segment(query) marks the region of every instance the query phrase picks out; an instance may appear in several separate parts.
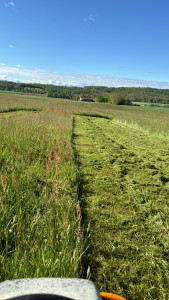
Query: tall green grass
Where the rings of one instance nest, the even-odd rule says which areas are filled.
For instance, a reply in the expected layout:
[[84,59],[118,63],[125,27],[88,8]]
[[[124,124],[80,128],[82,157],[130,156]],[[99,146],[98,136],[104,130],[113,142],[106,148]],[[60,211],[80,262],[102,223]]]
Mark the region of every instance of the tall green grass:
[[77,188],[78,184],[77,169],[74,162],[74,156],[71,144],[71,117],[64,113],[57,114],[51,111],[46,111],[38,114],[30,113],[20,116],[16,115],[12,118],[1,118],[0,180],[0,267],[0,280],[34,277],[56,276],[61,277],[80,277],[80,264],[83,247],[83,234],[81,228],[81,213],[77,195]]
[[135,107],[129,106],[128,107],[109,104],[107,103],[90,103],[78,102],[70,100],[62,99],[48,98],[47,96],[25,95],[14,94],[12,95],[8,94],[0,95],[0,110],[4,110],[10,108],[16,108],[20,107],[50,110],[58,114],[65,112],[69,115],[72,113],[84,113],[104,115],[109,116],[127,124],[131,126],[137,126],[151,135],[151,134],[165,137],[169,136],[169,115],[166,109],[166,112],[162,112],[151,110],[142,110]]

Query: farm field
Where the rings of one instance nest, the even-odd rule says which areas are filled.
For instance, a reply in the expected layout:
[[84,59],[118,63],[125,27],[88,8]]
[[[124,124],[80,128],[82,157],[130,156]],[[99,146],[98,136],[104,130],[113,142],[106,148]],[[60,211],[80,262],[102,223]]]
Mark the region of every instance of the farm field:
[[[0,158],[0,280],[33,277],[55,276],[70,277],[88,277],[95,281],[101,291],[113,292],[130,299],[168,299],[168,238],[167,234],[168,226],[169,170],[168,166],[169,156],[169,116],[168,112],[144,111],[129,107],[115,106],[110,104],[94,103],[80,103],[69,100],[49,98],[45,96],[25,95],[2,93],[0,97],[0,137],[1,141]],[[99,115],[105,118],[95,117]]]
[[145,134],[113,120],[95,117],[83,116],[75,116],[74,121],[74,140],[77,159],[81,173],[81,201],[85,218],[90,225],[91,234],[88,253],[86,260],[90,267],[92,277],[101,290],[112,291],[129,299],[168,299],[169,275],[168,261],[169,255],[168,233],[167,231],[168,225],[169,173],[169,143]]
[[130,107],[132,108],[136,108],[142,110],[149,111],[164,112],[169,113],[169,106],[164,104],[158,105],[157,106],[153,105],[152,106],[149,104],[145,103],[145,104],[140,102],[138,106],[138,104],[136,101],[136,104],[135,102],[136,106],[134,105]]

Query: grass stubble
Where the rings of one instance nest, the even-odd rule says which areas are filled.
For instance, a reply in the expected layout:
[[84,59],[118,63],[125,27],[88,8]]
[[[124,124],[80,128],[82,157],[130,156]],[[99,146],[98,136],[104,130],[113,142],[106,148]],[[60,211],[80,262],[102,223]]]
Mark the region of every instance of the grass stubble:
[[[76,103],[69,100],[57,99],[50,99],[44,96],[0,95],[1,118],[0,181],[1,192],[0,199],[0,274],[1,280],[31,277],[78,277],[87,276],[95,281],[101,291],[115,292],[129,299],[168,299],[168,241],[167,237],[168,223],[168,135],[169,129],[168,114],[147,111],[143,113],[138,109],[95,103]],[[94,116],[75,116],[72,137],[72,119],[73,113],[91,114]],[[95,118],[96,114],[110,116],[111,119]],[[84,247],[83,226],[88,237]],[[74,149],[77,157],[74,157]]]

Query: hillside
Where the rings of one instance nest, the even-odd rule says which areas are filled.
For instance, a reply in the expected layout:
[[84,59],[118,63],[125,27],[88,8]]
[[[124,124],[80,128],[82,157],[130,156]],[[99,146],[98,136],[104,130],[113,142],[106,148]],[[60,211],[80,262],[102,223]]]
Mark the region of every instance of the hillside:
[[104,86],[93,86],[77,87],[59,86],[43,84],[35,84],[17,83],[5,81],[0,81],[0,90],[3,91],[17,92],[39,94],[46,94],[50,97],[58,98],[73,99],[77,100],[80,95],[90,96],[91,97],[95,97],[111,93],[116,93],[125,98],[135,102],[141,102],[158,103],[169,104],[169,90],[167,89],[144,88],[124,87],[115,88],[113,87],[109,88]]

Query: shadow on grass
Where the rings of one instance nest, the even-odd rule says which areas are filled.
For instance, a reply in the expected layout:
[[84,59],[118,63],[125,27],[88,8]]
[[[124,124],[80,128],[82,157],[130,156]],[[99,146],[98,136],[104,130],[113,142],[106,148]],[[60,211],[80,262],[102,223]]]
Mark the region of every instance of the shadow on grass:
[[13,108],[1,109],[0,112],[1,113],[15,112],[20,111],[29,111],[38,112],[43,110],[39,108],[20,108],[22,107],[18,108],[20,107],[17,107]]
[[79,136],[76,134],[74,134],[74,119],[73,117],[72,126],[72,133],[71,142],[74,153],[74,157],[75,163],[77,167],[77,185],[78,189],[77,191],[78,201],[80,205],[82,219],[81,220],[81,226],[84,232],[84,251],[81,259],[82,271],[81,277],[87,279],[85,278],[90,279],[92,280],[91,275],[89,269],[89,262],[88,258],[90,253],[92,253],[92,249],[93,247],[91,242],[90,244],[90,222],[88,218],[86,196],[90,191],[86,189],[86,180],[84,180],[84,176],[82,172],[80,172],[80,167],[79,154],[76,149],[75,146],[75,139]]
[[85,113],[74,113],[74,115],[85,116],[99,118],[110,119],[110,120],[114,118],[111,116],[105,115],[94,113],[89,113],[83,112]]

